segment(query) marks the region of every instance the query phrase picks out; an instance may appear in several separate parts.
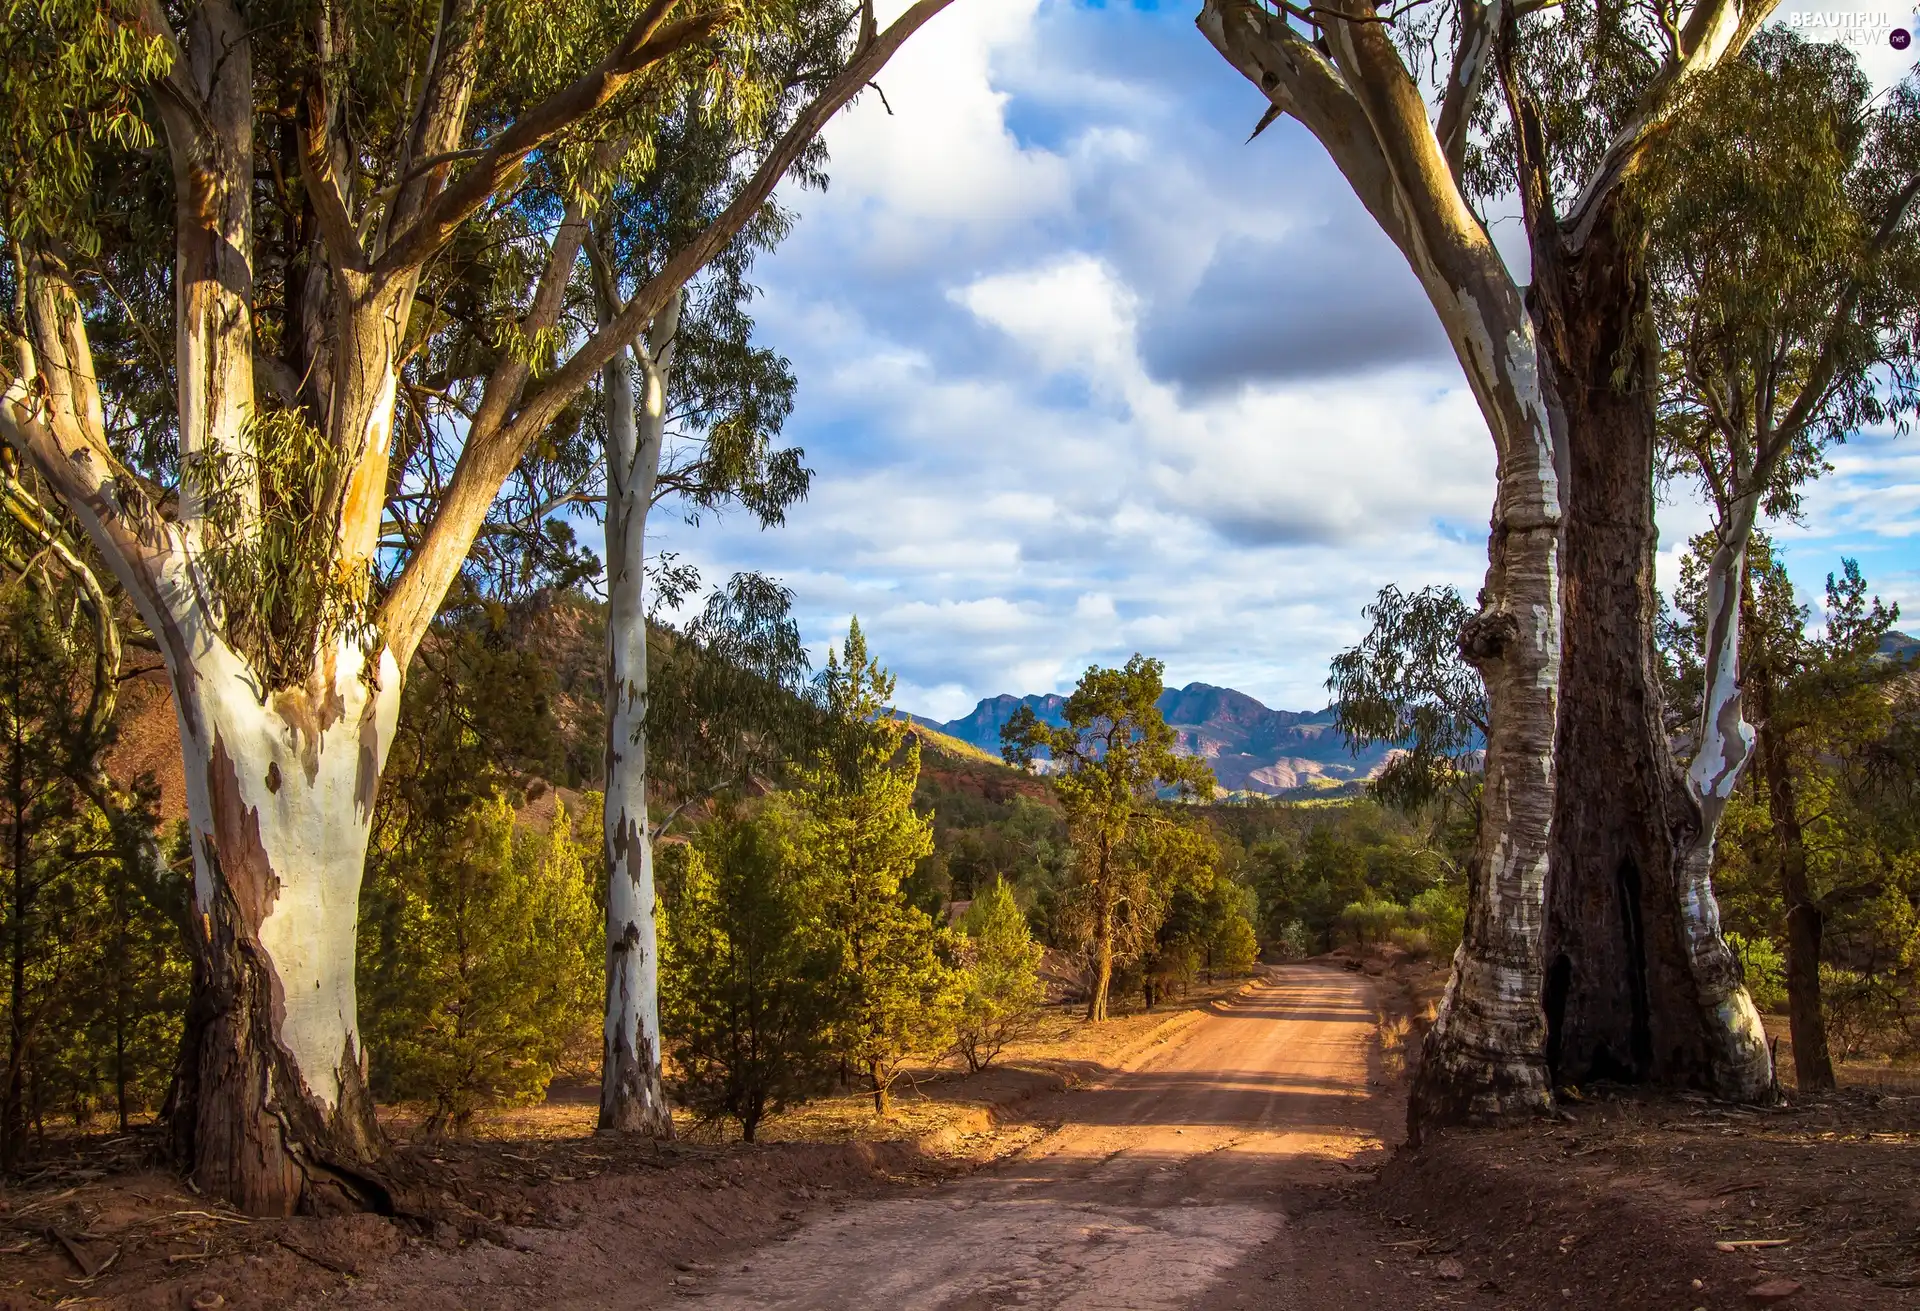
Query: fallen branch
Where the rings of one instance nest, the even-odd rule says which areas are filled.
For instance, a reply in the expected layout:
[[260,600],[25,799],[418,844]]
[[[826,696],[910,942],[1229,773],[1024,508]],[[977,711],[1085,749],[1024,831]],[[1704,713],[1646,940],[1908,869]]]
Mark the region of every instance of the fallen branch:
[[1790,1244],[1791,1239],[1772,1239],[1724,1240],[1715,1242],[1715,1247],[1720,1251],[1729,1253],[1745,1250],[1761,1249],[1781,1247]]

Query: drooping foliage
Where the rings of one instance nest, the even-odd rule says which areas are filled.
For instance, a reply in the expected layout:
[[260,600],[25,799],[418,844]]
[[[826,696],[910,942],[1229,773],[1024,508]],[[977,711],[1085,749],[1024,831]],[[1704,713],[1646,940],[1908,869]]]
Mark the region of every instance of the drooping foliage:
[[1460,632],[1471,614],[1456,589],[1430,585],[1410,594],[1389,583],[1362,612],[1372,626],[1360,643],[1334,656],[1327,685],[1334,698],[1335,726],[1355,749],[1383,743],[1397,749],[1383,770],[1368,783],[1370,793],[1388,804],[1415,811],[1443,797],[1471,808],[1474,798],[1473,776],[1488,735],[1486,690],[1478,672],[1459,655]]

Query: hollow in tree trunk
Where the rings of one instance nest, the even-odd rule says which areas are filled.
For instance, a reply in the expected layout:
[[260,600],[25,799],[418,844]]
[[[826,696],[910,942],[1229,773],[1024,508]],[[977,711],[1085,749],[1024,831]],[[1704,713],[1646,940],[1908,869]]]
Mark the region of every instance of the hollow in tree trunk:
[[[1762,1095],[1772,1082],[1758,1020],[1721,933],[1710,877],[1713,831],[1746,749],[1732,725],[1709,723],[1699,751],[1726,750],[1695,787],[1668,747],[1655,653],[1653,354],[1640,326],[1647,314],[1644,263],[1616,192],[1577,252],[1559,240],[1537,241],[1531,304],[1565,419],[1566,483],[1562,561],[1564,614],[1552,856],[1543,937],[1547,1062],[1558,1083],[1606,1079],[1696,1087],[1741,1100]],[[1717,575],[1738,579],[1743,551],[1735,549]],[[1731,663],[1719,681],[1733,689]]]

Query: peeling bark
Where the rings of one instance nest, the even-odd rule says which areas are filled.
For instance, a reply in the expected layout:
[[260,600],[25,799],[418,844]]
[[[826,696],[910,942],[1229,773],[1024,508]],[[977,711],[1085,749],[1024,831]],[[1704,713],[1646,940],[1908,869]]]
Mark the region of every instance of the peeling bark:
[[[1610,220],[1620,187],[1682,81],[1738,51],[1762,16],[1729,0],[1700,4],[1566,223],[1556,220],[1539,160],[1537,122],[1502,72],[1516,120],[1523,202],[1534,241],[1535,290],[1526,304],[1457,184],[1468,123],[1502,24],[1517,10],[1503,2],[1468,6],[1436,128],[1386,29],[1371,4],[1313,10],[1319,41],[1248,0],[1206,0],[1197,23],[1228,62],[1316,136],[1417,276],[1447,332],[1495,442],[1500,472],[1480,611],[1461,634],[1462,654],[1483,673],[1491,711],[1480,832],[1470,867],[1467,929],[1410,1097],[1410,1126],[1490,1121],[1547,1107],[1549,1034],[1567,1035],[1567,990],[1590,979],[1544,968],[1541,942],[1551,895],[1613,909],[1610,943],[1644,953],[1644,921],[1622,916],[1621,871],[1645,865],[1596,867],[1587,848],[1562,876],[1565,819],[1586,813],[1564,770],[1589,783],[1594,760],[1616,757],[1603,727],[1625,721],[1658,730],[1658,686],[1652,682],[1651,614],[1641,617],[1637,581],[1650,581],[1650,539],[1601,515],[1567,527],[1568,563],[1562,564],[1563,479],[1576,505],[1606,505],[1617,483],[1582,490],[1584,477],[1629,470],[1651,517],[1651,445],[1606,450],[1617,424],[1651,440],[1650,400],[1642,417],[1588,413],[1614,406],[1613,360],[1598,368],[1594,340],[1564,341],[1569,327],[1634,349],[1636,253],[1618,246]],[[1703,865],[1678,850],[1700,832],[1696,805],[1647,733],[1633,732],[1627,749],[1648,756],[1596,781],[1633,808],[1626,825],[1655,854],[1658,955],[1677,1020],[1716,1087],[1737,1093],[1752,1088],[1751,1007],[1732,972]],[[1561,697],[1561,679],[1598,688],[1608,670],[1628,675],[1598,721]],[[1570,260],[1581,294],[1554,284]],[[1623,610],[1606,595],[1624,582],[1633,602]]]
[[363,679],[360,652],[347,645],[308,686],[259,702],[246,665],[223,646],[208,641],[183,668],[169,653],[177,684],[189,690],[178,704],[183,748],[188,756],[187,797],[195,870],[194,998],[183,1048],[177,1142],[202,1189],[260,1215],[385,1203],[375,1166],[382,1145],[366,1086],[355,998],[355,951],[359,888],[378,778],[397,718],[400,676],[389,654]]
[[606,990],[600,1130],[636,1131],[671,1139],[674,1129],[663,1085],[658,1000],[658,960],[652,844],[647,803],[646,715],[648,702],[647,640],[644,592],[645,521],[654,493],[664,437],[667,386],[672,366],[680,300],[678,296],[633,349],[644,374],[644,392],[637,407],[625,359],[617,358],[604,372],[609,415],[607,441],[608,659],[605,818],[605,861],[608,884]]
[[1739,582],[1753,505],[1723,532],[1723,547],[1711,566],[1707,705],[1692,769],[1683,771],[1668,745],[1655,647],[1654,356],[1644,332],[1648,287],[1632,221],[1609,202],[1580,250],[1569,253],[1556,230],[1536,240],[1533,304],[1566,408],[1568,488],[1564,545],[1565,620],[1553,856],[1542,945],[1547,983],[1548,1059],[1556,1082],[1579,1083],[1598,1078],[1702,1088],[1739,1101],[1765,1096],[1772,1069],[1760,1024],[1723,937],[1710,877],[1714,833],[1750,748],[1751,733],[1740,716],[1737,674]]
[[[946,0],[918,0],[808,102],[723,213],[678,249],[660,277],[528,396],[528,363],[509,351],[488,378],[457,467],[426,532],[372,618],[265,673],[229,644],[224,601],[206,567],[215,532],[245,532],[261,510],[254,442],[254,116],[283,108],[257,105],[247,16],[230,0],[187,8],[178,34],[158,0],[140,0],[139,26],[172,56],[151,87],[174,172],[178,421],[183,464],[207,460],[238,493],[238,522],[213,523],[191,485],[169,520],[154,489],[114,456],[76,288],[52,250],[27,249],[27,339],[0,369],[0,439],[34,465],[84,529],[151,629],[171,676],[185,762],[194,865],[195,990],[171,1111],[174,1134],[202,1187],[257,1212],[389,1204],[355,1016],[354,965],[358,890],[379,774],[392,738],[403,676],[504,479],[557,413],[752,219],[825,123]],[[726,16],[721,8],[667,21],[675,6],[656,0],[597,66],[503,124],[492,120],[469,165],[450,179],[448,151],[475,138],[468,108],[480,64],[481,6],[446,0],[416,98],[404,106],[406,144],[385,190],[368,189],[333,78],[352,30],[336,13],[305,31],[314,79],[282,132],[293,140],[315,235],[286,295],[288,361],[268,361],[262,379],[317,427],[339,463],[311,514],[335,532],[330,573],[347,590],[366,581],[386,501],[399,357],[422,267],[472,214],[517,190],[520,163],[658,63],[704,38]],[[634,926],[647,951],[635,952],[633,1068],[649,1070],[657,1108],[658,1041],[651,997],[651,908],[643,783],[626,808]],[[557,323],[585,230],[583,196],[556,231],[533,303],[517,327],[529,339]],[[644,711],[644,666],[629,711]]]

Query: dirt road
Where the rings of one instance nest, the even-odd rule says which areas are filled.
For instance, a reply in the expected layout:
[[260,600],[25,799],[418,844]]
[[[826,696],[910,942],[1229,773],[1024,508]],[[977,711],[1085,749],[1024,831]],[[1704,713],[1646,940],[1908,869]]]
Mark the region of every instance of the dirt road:
[[[1069,1309],[1226,1307],[1252,1303],[1335,1305],[1308,1287],[1329,1281],[1356,1292],[1326,1249],[1305,1250],[1280,1201],[1295,1185],[1329,1181],[1345,1172],[1340,1162],[1379,1140],[1381,1108],[1367,1096],[1374,1027],[1369,983],[1357,974],[1290,966],[1196,1021],[1101,1085],[1065,1094],[1051,1107],[1060,1127],[1011,1162],[941,1188],[848,1204],[675,1290],[680,1300],[718,1311],[807,1311],[861,1307],[963,1311],[1015,1305]],[[1385,1276],[1367,1252],[1353,1256],[1368,1283]]]

